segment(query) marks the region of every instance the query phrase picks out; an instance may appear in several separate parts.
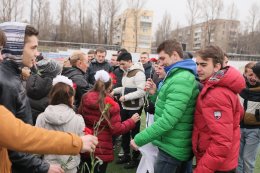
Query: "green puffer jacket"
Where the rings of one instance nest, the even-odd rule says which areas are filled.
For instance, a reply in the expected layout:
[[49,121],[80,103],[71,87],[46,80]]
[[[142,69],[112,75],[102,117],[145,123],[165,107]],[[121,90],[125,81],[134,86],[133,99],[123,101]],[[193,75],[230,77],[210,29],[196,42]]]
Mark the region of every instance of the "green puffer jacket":
[[186,161],[192,158],[192,144],[191,140],[193,127],[193,119],[196,102],[197,97],[199,92],[198,87],[198,83],[195,78],[196,71],[196,67],[195,63],[191,60],[184,60],[172,67],[169,71],[159,91],[157,92],[158,96],[156,101],[155,110],[154,124],[144,130],[135,136],[134,141],[138,146],[142,146],[150,142],[159,147],[159,149],[164,151],[170,155],[182,161]]

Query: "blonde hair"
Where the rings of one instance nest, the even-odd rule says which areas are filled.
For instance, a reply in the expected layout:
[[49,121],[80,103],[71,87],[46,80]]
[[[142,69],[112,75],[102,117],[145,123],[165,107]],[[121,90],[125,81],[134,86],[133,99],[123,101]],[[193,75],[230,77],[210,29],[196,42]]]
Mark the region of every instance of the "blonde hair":
[[73,52],[72,56],[69,58],[70,62],[71,65],[75,67],[77,63],[78,60],[84,60],[84,59],[86,55],[83,51],[78,50],[78,51]]

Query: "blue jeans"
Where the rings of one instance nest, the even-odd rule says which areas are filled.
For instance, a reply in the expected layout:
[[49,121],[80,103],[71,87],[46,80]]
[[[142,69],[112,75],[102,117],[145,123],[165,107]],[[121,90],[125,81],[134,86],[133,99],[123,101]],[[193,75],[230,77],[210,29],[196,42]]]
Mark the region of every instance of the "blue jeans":
[[181,161],[171,156],[165,152],[161,150],[159,150],[159,151],[155,165],[154,169],[154,173],[189,173],[188,170],[191,166],[192,162],[190,161],[184,162],[186,161]]
[[255,164],[256,156],[257,154],[260,141],[260,128],[252,129],[241,128],[240,150],[239,157],[239,161],[237,169],[237,173],[253,173]]

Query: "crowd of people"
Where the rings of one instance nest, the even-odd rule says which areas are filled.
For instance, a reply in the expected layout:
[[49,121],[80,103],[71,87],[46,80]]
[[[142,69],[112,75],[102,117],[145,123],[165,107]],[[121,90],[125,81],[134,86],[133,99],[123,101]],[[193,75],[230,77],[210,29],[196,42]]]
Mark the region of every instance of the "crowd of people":
[[[139,62],[133,62],[132,54],[125,49],[121,49],[113,54],[109,62],[107,58],[107,50],[101,47],[86,53],[80,50],[76,51],[61,64],[55,60],[44,57],[37,51],[38,43],[38,31],[32,26],[23,23],[13,22],[0,23],[0,165],[0,173],[66,173],[89,172],[85,167],[94,168],[94,173],[106,173],[108,164],[114,160],[116,164],[123,165],[124,169],[137,169],[137,173],[247,173],[253,173],[260,140],[260,63],[250,61],[246,66],[243,74],[228,64],[228,56],[217,45],[209,45],[193,54],[189,52],[184,52],[180,43],[175,40],[166,40],[157,47],[158,58],[150,58],[147,52],[140,53]],[[115,141],[121,141],[119,155],[114,156]],[[146,114],[141,118],[146,119],[146,128],[140,132],[141,117],[142,113]]]

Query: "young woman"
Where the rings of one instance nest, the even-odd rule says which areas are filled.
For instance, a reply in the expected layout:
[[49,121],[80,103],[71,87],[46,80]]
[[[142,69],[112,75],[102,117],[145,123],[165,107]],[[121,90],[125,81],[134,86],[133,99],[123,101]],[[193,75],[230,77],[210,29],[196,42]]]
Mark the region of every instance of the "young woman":
[[[112,90],[112,81],[108,73],[104,69],[96,72],[95,78],[96,82],[92,90],[91,90],[82,97],[81,103],[79,108],[79,112],[83,117],[85,121],[86,126],[92,131],[96,130],[94,128],[99,120],[103,118],[97,131],[98,133],[97,137],[99,142],[95,151],[94,156],[100,158],[103,162],[103,164],[98,164],[95,168],[95,173],[105,173],[108,163],[113,161],[114,157],[113,155],[113,151],[112,136],[121,134],[126,133],[135,127],[135,123],[140,120],[140,116],[138,114],[134,114],[131,118],[121,123],[120,110],[118,103],[114,101],[112,97],[109,95]],[[91,167],[91,158],[87,152],[86,154],[82,155],[82,162],[87,162],[90,168]],[[105,111],[108,105],[109,104],[112,106],[106,111]]]
[[[80,136],[84,135],[83,130],[84,132],[85,125],[84,121],[81,115],[76,114],[73,109],[74,92],[73,85],[72,81],[66,77],[60,75],[53,79],[53,85],[51,90],[49,94],[49,105],[44,112],[39,115],[36,122],[36,126],[48,129],[53,130],[68,132],[76,134]],[[77,173],[77,167],[80,162],[80,155],[73,156],[65,155],[44,155],[44,159],[49,162],[55,164],[60,164],[66,173]]]

